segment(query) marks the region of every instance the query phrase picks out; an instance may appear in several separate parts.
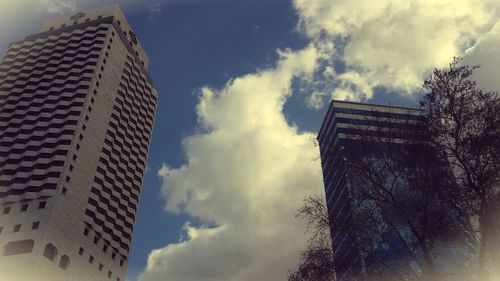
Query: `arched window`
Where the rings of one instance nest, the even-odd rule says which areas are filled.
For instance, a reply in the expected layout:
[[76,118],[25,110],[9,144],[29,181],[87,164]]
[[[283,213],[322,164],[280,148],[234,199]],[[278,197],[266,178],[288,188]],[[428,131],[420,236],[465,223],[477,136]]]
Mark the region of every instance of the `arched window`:
[[68,256],[66,255],[62,255],[64,256],[61,256],[59,264],[59,267],[65,270],[67,270],[70,264],[70,260]]
[[14,255],[33,252],[32,251],[34,246],[34,240],[30,239],[25,240],[13,241],[8,243],[4,246],[4,250],[3,255],[5,256]]
[[57,255],[57,249],[52,243],[48,243],[45,247],[43,255],[50,260],[53,261]]

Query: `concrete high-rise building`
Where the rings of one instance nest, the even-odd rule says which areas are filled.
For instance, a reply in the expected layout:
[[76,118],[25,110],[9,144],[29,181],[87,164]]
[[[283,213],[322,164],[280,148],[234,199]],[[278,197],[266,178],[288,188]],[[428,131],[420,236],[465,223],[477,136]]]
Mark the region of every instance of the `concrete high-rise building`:
[[133,231],[146,164],[158,96],[147,73],[148,58],[119,7],[115,5],[48,20],[44,23],[41,32],[9,45],[0,65],[0,277],[1,281],[40,281],[103,280],[124,281]]
[[[345,165],[345,160],[356,161],[358,157],[363,157],[373,144],[366,137],[396,126],[404,130],[413,130],[417,127],[409,128],[421,119],[421,114],[420,110],[409,108],[340,101],[332,101],[317,138],[319,143],[328,213],[331,229],[330,229],[334,254],[334,262],[338,280],[361,280],[366,268],[366,261],[363,257],[358,246],[358,237],[353,226],[353,219],[352,192]],[[388,133],[384,138],[389,145],[395,145],[401,142],[399,138],[408,136],[400,136]]]

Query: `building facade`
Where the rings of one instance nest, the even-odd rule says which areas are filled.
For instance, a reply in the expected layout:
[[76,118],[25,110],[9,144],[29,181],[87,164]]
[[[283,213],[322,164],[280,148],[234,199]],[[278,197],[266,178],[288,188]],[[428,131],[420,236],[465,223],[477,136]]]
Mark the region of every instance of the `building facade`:
[[147,72],[148,58],[119,7],[114,5],[49,20],[44,23],[41,32],[9,45],[0,65],[0,279],[36,281],[105,280],[124,281],[142,183],[144,175],[158,97]]
[[355,162],[360,157],[366,156],[373,144],[370,140],[370,136],[385,134],[381,139],[391,145],[398,145],[405,136],[391,133],[394,128],[406,130],[415,129],[410,127],[420,120],[420,111],[416,109],[390,106],[366,104],[353,102],[337,101],[332,101],[317,138],[319,143],[325,190],[334,258],[338,280],[362,280],[367,278],[366,273],[367,261],[360,250],[358,236],[354,225],[352,193],[345,162],[347,160]]

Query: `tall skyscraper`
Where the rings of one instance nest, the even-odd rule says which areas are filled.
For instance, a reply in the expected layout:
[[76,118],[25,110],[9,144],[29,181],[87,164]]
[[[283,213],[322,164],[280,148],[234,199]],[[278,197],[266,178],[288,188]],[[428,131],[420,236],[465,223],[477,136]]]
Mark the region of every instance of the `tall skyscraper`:
[[[339,101],[332,101],[317,138],[319,143],[328,213],[331,229],[332,244],[334,252],[334,260],[338,280],[360,280],[365,271],[366,262],[358,246],[358,239],[353,222],[352,190],[346,172],[345,160],[355,161],[369,150],[370,145],[376,145],[370,142],[366,137],[399,125],[404,130],[411,130],[410,125],[419,121],[421,112],[417,109]],[[390,133],[391,130],[386,130],[387,135],[383,136],[388,145],[395,145],[401,142],[400,138],[406,136],[398,136]]]
[[45,21],[41,32],[27,37],[23,40],[10,44],[0,64],[0,279],[7,281],[38,281],[105,280],[124,281],[133,231],[146,164],[158,96],[147,73],[148,58],[119,7],[114,5]]

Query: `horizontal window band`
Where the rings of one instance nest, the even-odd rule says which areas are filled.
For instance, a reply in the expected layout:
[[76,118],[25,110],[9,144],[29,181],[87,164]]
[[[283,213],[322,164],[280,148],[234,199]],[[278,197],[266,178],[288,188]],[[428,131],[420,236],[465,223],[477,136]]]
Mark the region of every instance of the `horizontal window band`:
[[28,138],[18,138],[11,141],[8,141],[0,140],[0,146],[12,146],[18,144],[26,144],[32,141],[47,141],[48,138],[52,138],[57,139],[63,136],[73,136],[73,135],[75,131],[73,130],[63,130],[57,133],[48,133],[41,135],[35,136],[31,136]]
[[31,172],[34,170],[40,169],[44,169],[46,170],[52,167],[60,167],[64,166],[64,161],[56,160],[45,164],[43,163],[38,163],[34,165],[30,166],[22,166],[18,167],[15,169],[0,169],[2,175],[14,175],[18,173],[22,173]]
[[18,189],[12,188],[7,191],[3,192],[0,192],[0,198],[4,198],[8,196],[18,195],[22,195],[26,193],[35,193],[39,192],[43,190],[56,190],[58,184],[54,183],[45,183],[43,184],[34,186],[30,186],[20,189]]

